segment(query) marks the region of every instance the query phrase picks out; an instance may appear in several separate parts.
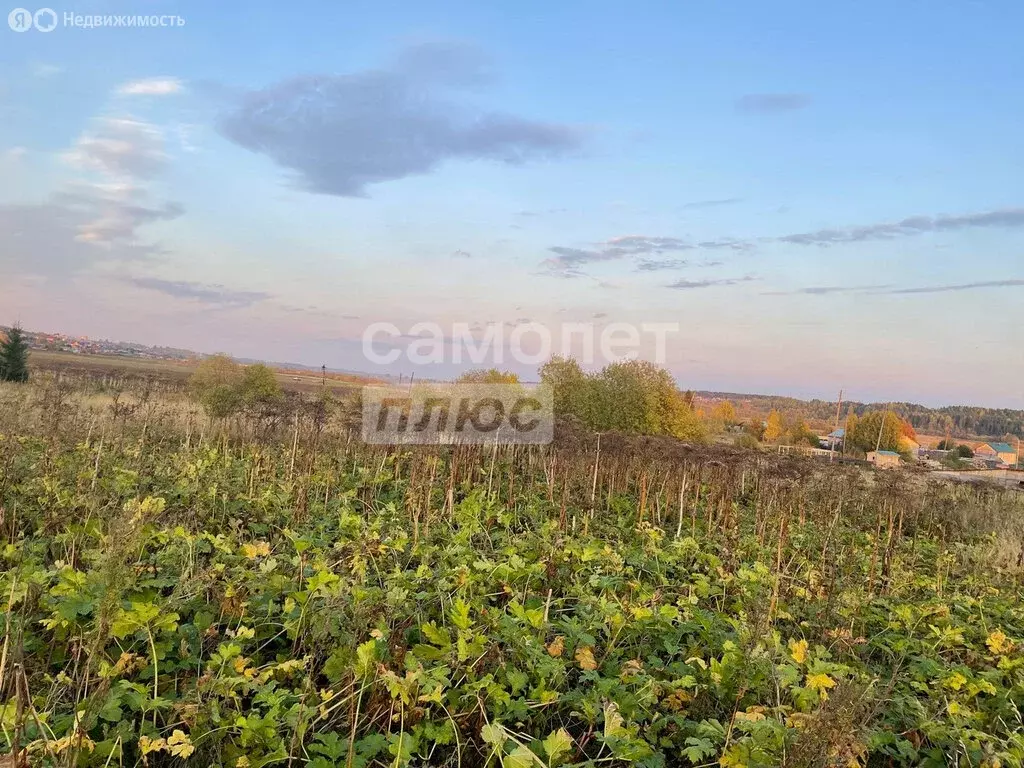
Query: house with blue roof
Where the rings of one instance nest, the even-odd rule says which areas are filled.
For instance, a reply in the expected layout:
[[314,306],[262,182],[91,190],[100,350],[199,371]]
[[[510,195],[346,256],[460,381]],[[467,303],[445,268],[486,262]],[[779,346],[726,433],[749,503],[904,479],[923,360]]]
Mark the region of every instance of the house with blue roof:
[[980,445],[973,450],[976,457],[983,458],[997,459],[1000,463],[1012,466],[1018,462],[1018,450],[1006,442],[987,442]]
[[834,430],[827,435],[823,436],[819,436],[819,444],[821,448],[832,450],[839,450],[843,448],[846,430],[842,428]]

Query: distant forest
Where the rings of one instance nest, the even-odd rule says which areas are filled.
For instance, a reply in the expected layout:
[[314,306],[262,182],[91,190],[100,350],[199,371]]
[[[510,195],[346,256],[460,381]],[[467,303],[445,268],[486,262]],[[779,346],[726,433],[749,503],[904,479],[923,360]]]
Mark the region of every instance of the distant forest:
[[[1024,438],[1024,411],[1004,408],[988,408],[968,406],[948,406],[940,408],[931,408],[918,404],[897,402],[868,404],[852,401],[844,402],[842,407],[843,421],[850,412],[860,415],[873,410],[893,410],[921,433],[942,435],[947,432],[958,437],[972,436],[998,438],[1010,435]],[[816,399],[808,401],[788,397],[712,392],[696,392],[701,399],[726,399],[766,413],[773,408],[808,420],[830,424],[835,420],[836,403]]]

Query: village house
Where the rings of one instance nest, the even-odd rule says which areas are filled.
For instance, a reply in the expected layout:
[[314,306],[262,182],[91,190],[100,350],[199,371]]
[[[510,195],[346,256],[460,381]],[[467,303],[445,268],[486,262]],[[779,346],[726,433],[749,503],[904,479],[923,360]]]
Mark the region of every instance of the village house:
[[1017,450],[1006,442],[986,442],[978,446],[973,450],[976,457],[988,459],[996,459],[1000,463],[1009,466],[1016,465],[1018,458]]
[[867,461],[879,468],[889,468],[898,467],[901,462],[901,457],[899,453],[893,451],[883,450],[867,452],[866,457]]
[[833,450],[842,450],[845,437],[845,429],[839,428],[824,436],[819,436],[819,446],[824,449]]

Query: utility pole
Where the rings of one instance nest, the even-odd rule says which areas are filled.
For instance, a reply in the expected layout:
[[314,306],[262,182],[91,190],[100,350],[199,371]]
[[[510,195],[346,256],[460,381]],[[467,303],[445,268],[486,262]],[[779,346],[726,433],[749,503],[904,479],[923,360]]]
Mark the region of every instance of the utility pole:
[[880,449],[880,443],[886,418],[887,416],[888,410],[883,411],[878,434],[876,442],[876,446],[875,453]]
[[838,397],[835,422],[831,444],[831,449],[830,462],[834,460],[835,449],[838,438],[839,421],[843,396],[843,391],[841,387]]

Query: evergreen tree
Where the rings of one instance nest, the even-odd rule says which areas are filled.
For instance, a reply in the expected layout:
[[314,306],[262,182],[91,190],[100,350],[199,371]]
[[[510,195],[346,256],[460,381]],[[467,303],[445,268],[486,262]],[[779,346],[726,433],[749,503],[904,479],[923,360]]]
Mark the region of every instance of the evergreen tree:
[[16,382],[28,382],[29,375],[27,363],[29,351],[27,340],[20,326],[16,325],[7,332],[6,339],[0,343],[0,380]]

